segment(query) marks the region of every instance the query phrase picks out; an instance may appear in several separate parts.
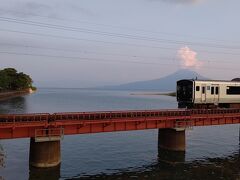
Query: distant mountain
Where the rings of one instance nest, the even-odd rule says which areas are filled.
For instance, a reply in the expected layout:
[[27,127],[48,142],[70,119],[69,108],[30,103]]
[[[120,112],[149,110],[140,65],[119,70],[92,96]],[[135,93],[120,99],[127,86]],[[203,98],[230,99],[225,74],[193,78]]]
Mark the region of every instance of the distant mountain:
[[119,90],[136,90],[159,91],[174,91],[176,88],[176,81],[180,80],[181,79],[196,79],[194,78],[203,79],[208,79],[193,71],[185,69],[180,69],[182,70],[177,71],[174,73],[169,75],[162,78],[152,80],[144,81],[133,82],[125,84],[114,86],[109,86],[101,87],[100,89]]

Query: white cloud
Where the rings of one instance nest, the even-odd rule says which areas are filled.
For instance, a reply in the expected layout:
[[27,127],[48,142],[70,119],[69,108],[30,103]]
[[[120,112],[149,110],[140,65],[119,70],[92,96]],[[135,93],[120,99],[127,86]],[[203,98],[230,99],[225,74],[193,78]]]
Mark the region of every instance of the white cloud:
[[182,62],[183,67],[186,68],[197,68],[202,66],[203,64],[202,62],[197,59],[197,52],[194,51],[189,48],[189,47],[186,46],[181,48],[178,51],[178,55],[180,58]]

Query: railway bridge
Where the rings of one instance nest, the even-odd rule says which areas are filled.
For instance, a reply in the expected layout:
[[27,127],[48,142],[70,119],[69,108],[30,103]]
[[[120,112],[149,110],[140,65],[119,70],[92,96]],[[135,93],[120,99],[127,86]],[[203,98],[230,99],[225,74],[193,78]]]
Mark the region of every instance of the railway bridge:
[[51,114],[47,113],[29,114],[0,114],[0,139],[30,138],[30,147],[29,162],[31,166],[38,167],[53,167],[59,165],[61,161],[61,157],[60,142],[64,135],[98,133],[136,130],[155,129],[159,129],[158,138],[158,147],[170,151],[179,151],[184,152],[186,147],[185,132],[186,129],[196,126],[208,126],[234,124],[240,124],[240,109],[175,109],[169,110],[163,109],[161,110],[143,110],[121,111],[86,112],[75,112],[55,113]]

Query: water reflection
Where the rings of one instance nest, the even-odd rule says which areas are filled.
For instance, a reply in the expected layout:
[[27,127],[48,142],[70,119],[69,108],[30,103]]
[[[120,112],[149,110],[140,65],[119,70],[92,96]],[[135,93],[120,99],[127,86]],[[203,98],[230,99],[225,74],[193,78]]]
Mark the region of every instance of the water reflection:
[[[5,167],[5,160],[6,156],[5,155],[4,150],[1,144],[0,145],[0,169]],[[4,180],[4,179],[0,174],[0,180]]]
[[240,178],[240,173],[239,169],[240,165],[239,154],[238,152],[229,157],[217,158],[210,158],[200,161],[195,161],[187,163],[168,163],[161,160],[148,166],[139,168],[134,170],[123,170],[117,173],[112,174],[108,174],[86,175],[82,174],[77,177],[69,178],[72,179],[108,179],[112,180],[119,179],[151,179],[155,180],[160,179],[204,179],[231,179],[235,180]]
[[27,112],[27,105],[25,97],[16,97],[14,98],[13,98],[1,101],[0,106],[0,113],[5,114],[10,113],[14,114],[12,113],[22,113]]
[[5,158],[5,154],[2,146],[0,143],[0,168],[6,167],[5,166],[5,160],[4,162]]
[[35,168],[30,166],[29,169],[29,180],[58,180],[60,177],[60,168],[61,170],[60,164],[59,166],[51,168]]
[[163,162],[171,164],[175,164],[184,163],[185,161],[185,152],[183,151],[170,151],[165,149],[159,148],[158,149],[158,158],[159,162]]

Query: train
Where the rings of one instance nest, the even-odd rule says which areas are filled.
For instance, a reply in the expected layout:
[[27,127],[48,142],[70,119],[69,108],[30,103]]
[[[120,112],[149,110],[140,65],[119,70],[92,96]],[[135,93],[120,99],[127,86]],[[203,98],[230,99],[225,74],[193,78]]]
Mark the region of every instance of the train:
[[216,108],[240,108],[240,82],[236,80],[229,81],[221,80],[207,80],[187,79],[183,79],[178,81],[177,80],[176,93],[178,105],[179,108],[205,109]]

